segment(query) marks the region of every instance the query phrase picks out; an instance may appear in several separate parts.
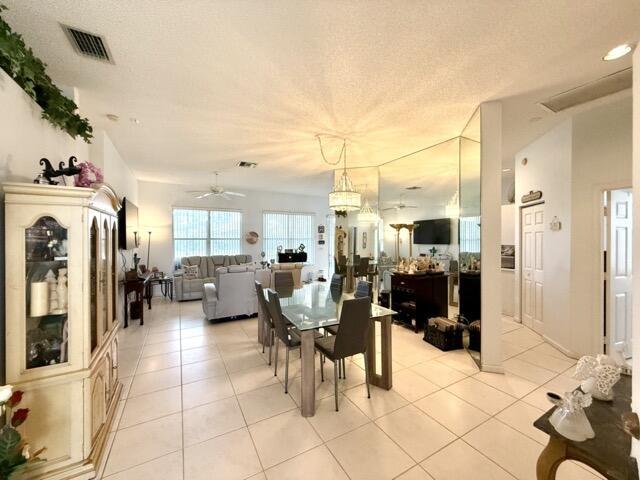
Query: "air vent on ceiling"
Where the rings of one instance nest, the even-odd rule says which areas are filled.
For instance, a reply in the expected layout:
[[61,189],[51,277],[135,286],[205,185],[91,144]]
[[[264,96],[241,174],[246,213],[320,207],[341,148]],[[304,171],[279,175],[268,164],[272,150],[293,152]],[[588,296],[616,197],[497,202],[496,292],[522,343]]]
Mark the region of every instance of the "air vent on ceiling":
[[237,166],[241,168],[255,168],[257,167],[257,163],[253,162],[241,161],[237,163]]
[[555,113],[613,94],[632,87],[632,68],[627,68],[583,85],[572,89],[554,96],[539,103],[544,108]]
[[103,38],[97,35],[83,31],[62,24],[62,27],[65,32],[75,51],[79,54],[110,63],[114,63],[106,42]]
[[417,186],[410,186],[405,188],[407,189],[405,190],[410,190],[410,191],[414,190],[418,190],[422,188],[423,187]]

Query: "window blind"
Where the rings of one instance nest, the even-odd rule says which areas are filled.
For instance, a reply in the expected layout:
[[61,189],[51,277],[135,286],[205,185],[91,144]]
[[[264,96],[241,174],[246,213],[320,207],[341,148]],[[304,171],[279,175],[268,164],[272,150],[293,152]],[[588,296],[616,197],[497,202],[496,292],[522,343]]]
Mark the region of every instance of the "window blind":
[[308,263],[315,263],[315,214],[309,213],[267,212],[263,212],[263,249],[267,256],[267,260],[277,259],[277,247],[281,245],[285,249],[290,249],[297,250],[300,244],[304,244]]

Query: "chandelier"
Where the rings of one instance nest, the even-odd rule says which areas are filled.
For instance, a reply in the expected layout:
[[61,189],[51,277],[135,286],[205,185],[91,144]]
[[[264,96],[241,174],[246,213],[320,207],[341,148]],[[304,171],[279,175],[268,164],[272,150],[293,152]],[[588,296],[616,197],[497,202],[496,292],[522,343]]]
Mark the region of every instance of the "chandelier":
[[366,196],[366,185],[365,187],[365,199],[361,209],[358,215],[358,222],[364,224],[375,224],[379,222],[379,218],[376,212],[370,205],[367,197]]
[[445,213],[446,217],[451,218],[458,218],[460,215],[459,196],[458,191],[456,191],[445,207]]
[[317,135],[318,140],[322,157],[325,163],[334,166],[339,164],[342,159],[343,163],[343,171],[339,181],[335,184],[333,189],[329,194],[329,207],[335,211],[354,211],[360,209],[362,203],[361,198],[361,194],[357,191],[347,173],[346,148],[346,142],[343,138],[343,143],[337,162],[331,162],[326,159],[323,149],[320,135]]

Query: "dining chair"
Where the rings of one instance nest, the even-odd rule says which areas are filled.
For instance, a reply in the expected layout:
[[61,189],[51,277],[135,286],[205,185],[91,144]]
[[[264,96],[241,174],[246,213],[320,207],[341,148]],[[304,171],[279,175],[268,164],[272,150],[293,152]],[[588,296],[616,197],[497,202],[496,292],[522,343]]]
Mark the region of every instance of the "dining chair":
[[[332,361],[334,365],[335,409],[339,411],[338,398],[338,366],[345,358],[358,354],[364,354],[365,370],[365,380],[368,398],[370,398],[368,363],[366,352],[368,344],[368,336],[370,325],[370,307],[371,303],[369,297],[363,297],[344,301],[340,317],[340,328],[335,336],[316,338],[315,343],[316,349],[325,357]],[[321,373],[321,380],[324,381],[323,361],[320,365]]]
[[293,273],[290,271],[274,271],[274,288],[278,289],[279,288],[293,288],[295,284],[294,282]]
[[273,323],[276,338],[275,345],[274,376],[277,376],[278,360],[278,346],[281,341],[286,348],[285,373],[285,393],[288,393],[288,380],[289,358],[289,353],[291,349],[300,349],[301,345],[300,336],[292,332],[282,314],[278,293],[271,289],[267,290],[269,299],[267,303],[270,314]]
[[359,280],[357,284],[356,289],[354,294],[354,298],[359,298],[368,297],[373,301],[373,286],[372,282],[361,280]]
[[341,294],[343,290],[344,278],[344,276],[339,274],[333,274],[331,280],[330,285],[330,289],[332,292],[337,292]]
[[261,314],[262,325],[261,326],[263,333],[262,352],[265,353],[265,345],[268,341],[269,347],[269,360],[268,364],[272,365],[272,349],[274,341],[274,335],[275,333],[274,326],[264,294],[264,290],[262,285],[259,281],[255,281],[256,294],[258,298],[259,307]]
[[355,275],[357,278],[366,277],[368,273],[370,260],[369,257],[361,257],[358,266],[356,270],[356,275]]
[[[347,260],[346,256],[342,255],[339,255],[336,264],[335,273],[342,274],[340,275],[345,275],[347,270],[346,263],[347,265]],[[335,258],[334,256],[334,260],[335,262]]]

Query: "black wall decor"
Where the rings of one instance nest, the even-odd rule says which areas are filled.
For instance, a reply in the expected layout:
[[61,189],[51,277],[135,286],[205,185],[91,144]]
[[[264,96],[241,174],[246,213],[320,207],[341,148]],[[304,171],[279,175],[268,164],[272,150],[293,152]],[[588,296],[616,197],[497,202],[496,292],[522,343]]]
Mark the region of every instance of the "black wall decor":
[[40,158],[39,164],[44,167],[41,175],[47,180],[50,185],[57,185],[59,182],[53,180],[53,178],[61,176],[73,176],[79,174],[81,171],[80,167],[75,166],[77,159],[74,155],[69,158],[69,166],[65,168],[65,162],[60,162],[58,171],[54,169],[50,161],[46,158]]

